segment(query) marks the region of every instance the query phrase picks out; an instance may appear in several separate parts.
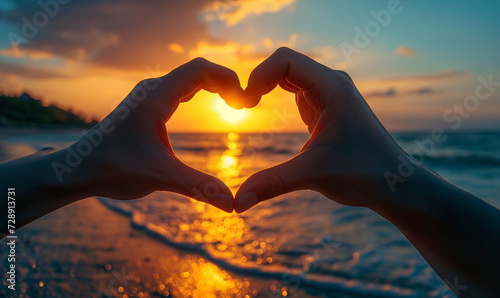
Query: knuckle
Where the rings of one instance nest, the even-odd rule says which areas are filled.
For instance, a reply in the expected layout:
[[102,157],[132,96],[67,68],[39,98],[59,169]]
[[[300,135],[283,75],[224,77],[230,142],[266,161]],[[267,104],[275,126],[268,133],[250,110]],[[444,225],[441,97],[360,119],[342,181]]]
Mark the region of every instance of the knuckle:
[[277,175],[273,174],[269,176],[267,180],[268,190],[270,197],[275,197],[280,195],[286,192],[286,186],[283,180]]
[[144,79],[139,82],[133,89],[134,93],[138,92],[147,91],[151,90],[153,85],[157,84],[156,80],[151,78],[147,78],[149,79]]
[[289,48],[285,46],[281,46],[283,47],[279,47],[275,52],[276,54],[283,55],[287,55],[293,52],[294,51]]
[[193,59],[190,62],[190,64],[192,64],[196,66],[200,66],[200,67],[207,64],[208,62],[208,60],[202,57],[197,57]]
[[348,81],[349,83],[353,83],[353,81],[351,77],[347,72],[341,70],[338,70],[334,71],[336,75],[340,80],[344,81]]
[[274,56],[283,59],[291,59],[291,56],[295,54],[295,51],[287,47],[284,46],[277,49],[272,56]]
[[191,194],[193,198],[199,201],[210,203],[215,199],[220,190],[219,185],[214,181],[208,181],[200,177],[196,177],[188,184],[187,189],[187,193]]
[[153,88],[151,87],[153,82],[153,79],[145,79],[143,80],[142,80],[135,86],[130,94],[131,101],[138,102],[142,101],[150,96],[150,92]]
[[151,83],[152,79],[150,78],[146,79],[144,79],[140,81],[137,85],[137,87],[143,87]]

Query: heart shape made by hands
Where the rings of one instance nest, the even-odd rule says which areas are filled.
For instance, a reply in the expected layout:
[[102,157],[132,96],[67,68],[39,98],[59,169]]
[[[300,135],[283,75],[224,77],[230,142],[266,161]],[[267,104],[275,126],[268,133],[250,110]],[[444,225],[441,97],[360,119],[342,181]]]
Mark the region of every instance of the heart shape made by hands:
[[[138,84],[113,112],[93,129],[113,131],[112,137],[106,138],[93,158],[97,161],[99,171],[93,168],[87,170],[99,173],[96,184],[105,185],[99,195],[121,199],[131,199],[141,197],[155,190],[173,191],[206,202],[228,212],[242,212],[260,202],[288,192],[304,189],[313,189],[340,203],[348,205],[366,205],[363,198],[375,191],[374,186],[388,166],[383,161],[393,160],[394,142],[368,106],[346,73],[329,69],[306,56],[286,48],[280,48],[251,72],[247,88],[243,90],[234,71],[200,58],[195,59],[179,67],[163,77],[145,80]],[[302,119],[311,134],[309,139],[298,154],[290,160],[251,175],[240,187],[235,196],[221,180],[188,166],[179,160],[173,151],[165,125],[180,103],[190,100],[200,89],[219,94],[232,108],[251,108],[257,105],[262,97],[277,86],[293,93]],[[123,181],[135,181],[124,185]],[[128,150],[119,150],[125,146]]]

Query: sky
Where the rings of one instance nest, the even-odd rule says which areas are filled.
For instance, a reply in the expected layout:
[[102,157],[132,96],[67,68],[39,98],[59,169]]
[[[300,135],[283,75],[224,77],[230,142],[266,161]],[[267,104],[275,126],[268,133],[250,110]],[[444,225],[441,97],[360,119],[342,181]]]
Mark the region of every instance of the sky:
[[[202,57],[235,70],[244,88],[252,69],[282,45],[306,54],[329,67],[349,72],[360,92],[389,131],[428,130],[439,128],[447,130],[499,129],[500,123],[500,2],[496,1],[350,0],[341,1],[317,0],[192,0],[188,1],[74,0],[1,0],[0,8],[0,92],[17,95],[26,91],[46,104],[54,104],[77,111],[89,118],[103,119],[120,102],[141,79],[160,76],[196,57]],[[218,95],[202,91],[189,102],[181,105],[167,125],[169,131],[186,132],[252,132],[269,131],[278,132],[307,132],[298,114],[293,94],[277,89],[263,98],[258,107],[238,111],[228,108]]]

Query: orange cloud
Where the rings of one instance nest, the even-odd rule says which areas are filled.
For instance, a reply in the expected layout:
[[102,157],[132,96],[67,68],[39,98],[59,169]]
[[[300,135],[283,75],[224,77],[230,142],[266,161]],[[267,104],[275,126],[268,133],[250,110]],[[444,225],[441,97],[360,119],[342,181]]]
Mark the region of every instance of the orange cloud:
[[227,26],[232,26],[237,24],[250,15],[254,14],[257,15],[261,15],[265,13],[275,13],[280,11],[284,8],[289,6],[295,2],[295,0],[236,0],[234,1],[216,1],[207,8],[206,20],[210,21],[216,19],[224,21]]
[[396,50],[396,53],[402,56],[408,57],[412,57],[416,55],[416,50],[408,47],[402,46],[398,46]]
[[196,48],[192,50],[188,53],[189,58],[192,59],[198,57],[203,57],[211,61],[218,63],[227,65],[230,64],[235,64],[241,62],[242,58],[247,56],[254,50],[254,46],[250,44],[241,44],[233,42],[228,42],[221,44],[212,44],[205,42],[199,42]]
[[8,48],[10,49],[5,49],[1,51],[0,50],[0,55],[7,57],[18,58],[22,58],[27,57],[32,60],[37,60],[48,59],[53,57],[52,53],[43,51],[39,51],[31,49],[29,50],[25,49],[13,48]]
[[180,54],[184,52],[184,49],[180,44],[172,42],[173,43],[169,43],[168,46],[169,50],[173,51],[172,52]]
[[274,42],[269,38],[264,38],[263,41],[264,46],[268,49],[270,49],[274,48]]
[[272,40],[273,39],[267,37],[262,40],[262,42],[266,48],[266,49],[271,50],[275,50],[276,48],[285,46],[286,47],[294,48],[296,44],[296,42],[298,38],[298,34],[296,33],[291,33],[289,37],[288,41],[284,41],[276,42]]
[[289,35],[289,40],[285,42],[282,42],[278,43],[280,47],[286,46],[285,47],[293,48],[297,45],[296,44],[298,38],[298,34],[297,33],[293,33]]

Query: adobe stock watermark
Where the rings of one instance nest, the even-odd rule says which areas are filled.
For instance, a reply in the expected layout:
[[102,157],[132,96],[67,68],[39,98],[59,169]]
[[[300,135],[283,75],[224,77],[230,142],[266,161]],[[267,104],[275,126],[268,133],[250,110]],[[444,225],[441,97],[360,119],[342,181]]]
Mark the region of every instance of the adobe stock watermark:
[[[407,178],[413,174],[416,166],[421,165],[425,160],[425,156],[430,156],[435,152],[437,145],[446,141],[447,137],[444,128],[438,127],[433,130],[428,138],[415,140],[416,149],[415,152],[408,152],[410,156],[406,156],[402,155],[398,156],[399,164],[397,174],[386,170],[384,177],[391,191],[395,192],[397,184],[405,182]],[[462,101],[454,103],[451,107],[445,110],[442,116],[443,122],[451,124],[450,129],[454,131],[461,127],[465,119],[470,117],[472,113],[476,111],[480,106],[481,102],[489,99],[500,85],[500,81],[494,81],[491,72],[486,78],[481,75],[477,77],[477,82],[473,95],[466,96]],[[411,156],[420,156],[418,160]]]
[[257,152],[256,148],[258,143],[259,144],[269,145],[273,143],[276,133],[282,132],[286,127],[286,125],[290,124],[292,120],[296,119],[297,115],[294,113],[289,113],[285,105],[280,111],[276,108],[272,110],[272,116],[269,121],[269,126],[260,130],[257,135],[249,138],[246,145],[251,147],[245,147],[244,153],[253,155],[254,157]]
[[460,284],[458,281],[458,277],[455,276],[454,280],[453,278],[453,283],[451,282],[447,279],[444,280],[445,283],[454,294],[458,297],[460,297],[463,293],[463,291],[467,290],[468,286],[463,284]]
[[17,52],[19,44],[25,44],[34,38],[35,38],[41,28],[45,27],[49,22],[51,18],[54,18],[60,11],[61,5],[69,4],[70,0],[41,0],[37,2],[41,10],[36,11],[30,18],[24,16],[21,18],[22,24],[20,31],[21,35],[13,32],[8,32],[7,37],[11,45],[12,49]]
[[[314,249],[312,256],[312,260],[308,259],[304,260],[301,266],[297,266],[287,269],[282,275],[282,281],[289,287],[287,292],[291,293],[292,291],[297,290],[302,282],[307,279],[307,274],[313,272],[318,269],[319,263],[327,259],[331,256],[338,250],[338,246],[333,239],[332,235],[328,235],[319,242],[319,246]],[[283,297],[282,293],[280,289],[277,289],[271,292],[271,297]],[[320,250],[325,250],[324,254],[320,254]],[[293,273],[299,269],[300,273]]]
[[98,292],[97,297],[101,298],[102,297],[117,297],[121,295],[121,294],[118,289],[118,288],[122,287],[124,288],[128,285],[130,280],[132,280],[136,277],[125,273],[125,266],[123,266],[121,271],[120,273],[113,268],[112,273],[113,277],[108,281],[108,285],[107,289],[103,289]]
[[[162,78],[165,74],[160,71],[160,64],[156,64],[154,68],[149,65],[145,67],[146,75],[147,78],[157,78],[153,80],[156,80],[157,82],[161,82],[161,76]],[[111,102],[110,103],[110,109],[113,110],[119,105],[128,94],[126,93],[122,93],[121,95]]]
[[370,13],[373,19],[369,21],[361,28],[357,26],[353,28],[355,35],[352,44],[343,41],[340,45],[341,50],[347,63],[351,63],[351,56],[354,54],[360,54],[363,49],[369,46],[373,39],[380,35],[381,31],[391,23],[393,16],[401,13],[404,8],[399,0],[388,0],[386,8],[379,11],[371,10]]
[[113,117],[106,118],[93,128],[77,142],[68,148],[64,149],[67,153],[64,160],[64,164],[58,161],[53,161],[51,165],[54,172],[59,182],[63,182],[63,176],[72,173],[74,169],[80,165],[85,157],[90,155],[94,150],[98,146],[102,143],[106,134],[110,134],[115,130],[116,126],[112,121],[124,121],[130,114],[131,110],[137,108],[139,103],[145,100],[148,96],[148,91],[151,91],[158,87],[163,78],[161,77],[141,81],[132,91],[130,95],[123,100],[115,110],[111,114]]

